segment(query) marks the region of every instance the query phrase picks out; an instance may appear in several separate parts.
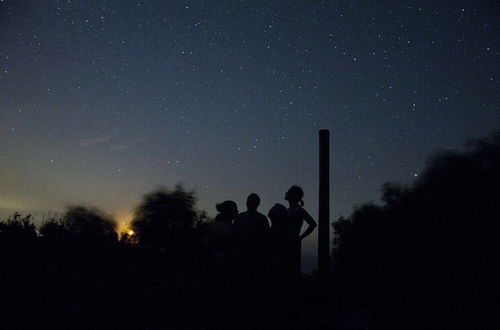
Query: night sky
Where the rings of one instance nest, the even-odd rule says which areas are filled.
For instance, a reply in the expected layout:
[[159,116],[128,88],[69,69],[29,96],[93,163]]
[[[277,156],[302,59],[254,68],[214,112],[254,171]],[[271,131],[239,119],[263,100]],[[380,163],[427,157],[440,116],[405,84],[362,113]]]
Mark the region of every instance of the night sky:
[[[172,187],[179,182],[198,193],[198,206],[214,216],[214,203],[233,198],[243,211],[246,196],[253,191],[262,197],[261,211],[265,214],[273,203],[281,201],[290,184],[300,184],[305,190],[305,208],[317,218],[318,160],[318,129],[331,129],[332,220],[341,215],[349,215],[354,205],[378,200],[380,185],[387,181],[410,183],[420,174],[432,152],[440,150],[461,150],[467,137],[484,137],[500,127],[499,59],[500,5],[498,1],[256,1],[134,1],[120,0],[98,1],[0,1],[0,215],[33,212],[39,219],[74,204],[100,207],[122,221],[129,220],[142,195],[160,186]],[[312,267],[316,234],[307,239],[304,250],[306,269]]]

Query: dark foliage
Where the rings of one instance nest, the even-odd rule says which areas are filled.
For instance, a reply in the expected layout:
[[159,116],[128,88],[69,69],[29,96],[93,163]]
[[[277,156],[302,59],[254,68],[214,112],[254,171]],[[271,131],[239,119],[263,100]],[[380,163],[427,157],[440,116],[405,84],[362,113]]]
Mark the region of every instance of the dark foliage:
[[72,240],[76,240],[82,242],[88,242],[107,241],[111,242],[116,241],[118,237],[116,232],[117,224],[112,218],[101,211],[97,209],[91,209],[80,206],[69,207],[65,214],[60,218],[54,217],[44,222],[40,227],[40,236],[49,241]]
[[288,275],[283,272],[270,272],[272,261],[266,257],[216,259],[209,257],[208,240],[212,222],[205,212],[198,212],[195,207],[195,195],[177,186],[173,191],[163,190],[146,195],[138,209],[133,227],[134,232],[117,239],[114,221],[100,211],[79,207],[70,208],[62,217],[50,219],[42,224],[38,234],[30,216],[22,217],[17,214],[12,218],[0,223],[0,289],[1,295],[0,304],[2,328],[25,329],[132,329],[197,328],[202,329],[275,327],[279,324],[288,329],[291,325],[290,313],[297,305]]
[[58,241],[67,238],[68,234],[68,230],[65,225],[64,221],[60,219],[54,217],[46,221],[41,225],[39,230],[41,237],[47,240],[54,241]]
[[88,239],[117,240],[116,223],[113,219],[97,209],[90,209],[83,207],[70,207],[63,218],[63,224],[70,234],[81,236]]
[[12,217],[9,218],[5,221],[0,222],[0,242],[5,243],[17,243],[15,244],[23,243],[27,243],[36,239],[37,235],[36,228],[31,219],[31,214],[23,217],[19,213],[15,213]]
[[469,143],[468,151],[440,154],[434,157],[420,178],[410,188],[394,184],[385,184],[382,189],[383,206],[365,205],[357,209],[348,219],[342,218],[334,223],[333,262],[335,285],[342,300],[375,305],[380,327],[386,329],[450,328],[454,329],[496,327],[500,325],[496,313],[500,296],[498,281],[500,271],[500,133],[490,138]]
[[[115,222],[101,211],[82,207],[71,207],[62,217],[49,219],[42,224],[38,234],[30,216],[23,217],[18,214],[0,223],[0,304],[2,328],[37,329],[43,328],[62,329],[152,329],[170,327],[191,327],[205,318],[205,308],[198,307],[203,302],[208,304],[209,299],[203,298],[205,291],[201,286],[206,283],[206,263],[200,255],[194,255],[193,250],[200,252],[205,245],[211,219],[203,212],[194,212],[194,195],[177,188],[167,201],[175,203],[169,211],[182,213],[190,231],[191,254],[188,262],[163,250],[168,244],[145,248],[131,240],[118,241]],[[142,204],[144,212],[152,204]],[[182,230],[167,235],[178,233],[183,234]]]
[[138,241],[141,246],[157,249],[170,253],[178,254],[192,247],[195,236],[195,227],[198,225],[201,230],[205,221],[208,218],[205,213],[199,213],[195,208],[196,198],[194,192],[185,191],[182,186],[178,185],[172,190],[162,189],[145,195],[142,202],[137,208],[131,224],[132,229],[138,237]]

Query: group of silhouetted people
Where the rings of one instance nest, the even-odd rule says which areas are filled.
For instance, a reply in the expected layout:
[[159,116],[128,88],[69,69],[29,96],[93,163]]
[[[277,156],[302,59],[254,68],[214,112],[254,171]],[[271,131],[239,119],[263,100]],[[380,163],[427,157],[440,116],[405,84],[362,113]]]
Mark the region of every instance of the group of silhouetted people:
[[[311,234],[316,226],[316,222],[303,207],[303,189],[298,186],[292,186],[286,193],[284,198],[288,201],[289,207],[277,203],[268,212],[269,222],[267,216],[257,211],[260,204],[260,198],[256,193],[249,194],[246,204],[248,210],[239,214],[236,202],[228,200],[216,205],[218,213],[213,226],[211,238],[211,254],[214,258],[225,259],[236,259],[259,260],[266,259],[272,263],[289,272],[298,274],[300,270],[300,249],[301,240]],[[301,230],[304,220],[308,225],[307,229],[301,234]]]
[[[276,203],[269,211],[267,216],[259,212],[260,198],[255,192],[249,195],[246,202],[247,211],[239,213],[236,202],[228,200],[216,205],[218,213],[215,219],[210,237],[211,277],[210,286],[213,290],[210,296],[213,297],[211,314],[219,323],[222,319],[233,325],[230,320],[237,319],[248,324],[259,320],[248,316],[258,316],[267,320],[285,318],[297,308],[298,277],[300,273],[301,251],[301,240],[311,234],[316,226],[316,222],[303,207],[303,189],[298,186],[292,186],[286,193],[284,198],[288,201],[289,207]],[[301,234],[302,226],[304,221],[309,225]],[[240,307],[232,309],[228,302]]]

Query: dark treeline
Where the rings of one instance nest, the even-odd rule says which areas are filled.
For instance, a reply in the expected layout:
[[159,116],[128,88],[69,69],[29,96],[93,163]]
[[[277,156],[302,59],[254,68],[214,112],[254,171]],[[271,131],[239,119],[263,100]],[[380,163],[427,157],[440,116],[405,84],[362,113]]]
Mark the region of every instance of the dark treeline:
[[122,328],[146,329],[172,327],[199,327],[206,318],[200,304],[208,304],[202,284],[206,281],[207,269],[206,246],[210,220],[204,213],[195,210],[195,195],[179,186],[172,190],[159,190],[145,196],[143,201],[137,208],[131,225],[134,235],[124,232],[118,237],[117,225],[112,218],[98,210],[81,207],[70,207],[65,214],[45,221],[37,228],[30,216],[15,215],[0,223],[1,297],[2,324],[10,328],[70,328],[99,329]]
[[[0,223],[1,311],[1,324],[8,328],[108,329],[112,328],[151,329],[176,328],[292,328],[298,325],[298,271],[300,247],[293,238],[299,239],[308,235],[314,228],[314,220],[299,206],[304,192],[294,185],[285,195],[293,206],[291,214],[282,204],[277,204],[270,210],[271,229],[265,216],[256,211],[261,200],[255,193],[248,197],[246,212],[239,213],[235,202],[227,201],[217,205],[219,215],[213,220],[195,207],[195,194],[178,186],[171,190],[162,189],[145,195],[141,204],[137,207],[129,229],[117,235],[117,225],[111,217],[99,210],[82,207],[71,207],[61,216],[48,219],[37,227],[31,217],[17,214]],[[302,217],[311,224],[299,237]],[[258,226],[254,226],[254,215],[260,220]]]
[[338,300],[374,306],[374,323],[381,329],[499,329],[500,271],[500,132],[490,138],[468,143],[468,148],[463,152],[450,152],[436,155],[416,182],[409,187],[389,182],[382,187],[382,206],[368,204],[360,206],[349,218],[342,218],[333,224],[334,233],[332,264],[334,288]]
[[[197,209],[195,194],[178,186],[171,190],[161,189],[146,195],[136,210],[128,231],[117,234],[117,225],[112,218],[99,210],[72,206],[61,216],[46,220],[37,227],[31,217],[16,214],[0,223],[0,315],[3,328],[163,329],[168,328],[278,328],[343,329],[336,320],[355,318],[360,306],[370,313],[365,323],[358,320],[358,328],[383,329],[499,329],[500,324],[498,316],[500,296],[500,133],[489,138],[470,142],[465,152],[449,152],[435,156],[415,182],[410,187],[389,182],[382,187],[382,205],[365,204],[357,208],[350,217],[340,219],[333,224],[334,234],[330,277],[326,280],[293,276],[300,244],[286,245],[289,240],[281,228],[290,227],[297,242],[314,229],[314,220],[301,207],[302,194],[295,194],[293,186],[285,195],[293,209],[277,204],[269,213],[270,227],[263,221],[256,227],[252,219],[266,219],[258,210],[258,195],[251,194],[247,202],[248,211],[238,214],[236,203],[229,201],[217,205],[219,216],[213,220]],[[302,218],[311,225],[301,234]]]
[[[257,328],[264,324],[268,326],[287,326],[294,318],[288,315],[296,307],[289,305],[294,302],[285,285],[291,284],[284,272],[273,267],[272,253],[268,249],[272,235],[268,230],[257,235],[263,239],[244,242],[252,237],[252,217],[243,218],[246,212],[240,214],[241,221],[250,221],[244,230],[232,232],[217,244],[213,227],[218,223],[196,208],[196,195],[177,185],[173,190],[161,189],[146,195],[136,211],[128,229],[117,235],[117,225],[112,218],[99,210],[82,207],[71,207],[61,216],[46,220],[37,227],[31,217],[17,214],[0,223],[1,304],[2,322],[10,328],[81,328],[85,329],[110,328],[152,329],[175,328]],[[225,251],[222,256],[213,254],[221,248]],[[266,217],[259,213],[260,215],[269,230]],[[232,219],[239,215],[236,208]],[[272,274],[283,274],[280,279]],[[258,203],[252,207],[256,213]]]

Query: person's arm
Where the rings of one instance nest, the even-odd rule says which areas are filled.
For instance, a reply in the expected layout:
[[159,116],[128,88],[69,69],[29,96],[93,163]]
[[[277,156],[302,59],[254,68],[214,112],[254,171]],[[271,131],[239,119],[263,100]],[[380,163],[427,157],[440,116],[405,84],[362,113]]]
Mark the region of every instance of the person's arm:
[[317,225],[314,219],[310,216],[306,210],[302,209],[303,217],[303,219],[308,225],[307,229],[299,236],[300,241],[301,240],[310,235],[314,230],[317,226]]

